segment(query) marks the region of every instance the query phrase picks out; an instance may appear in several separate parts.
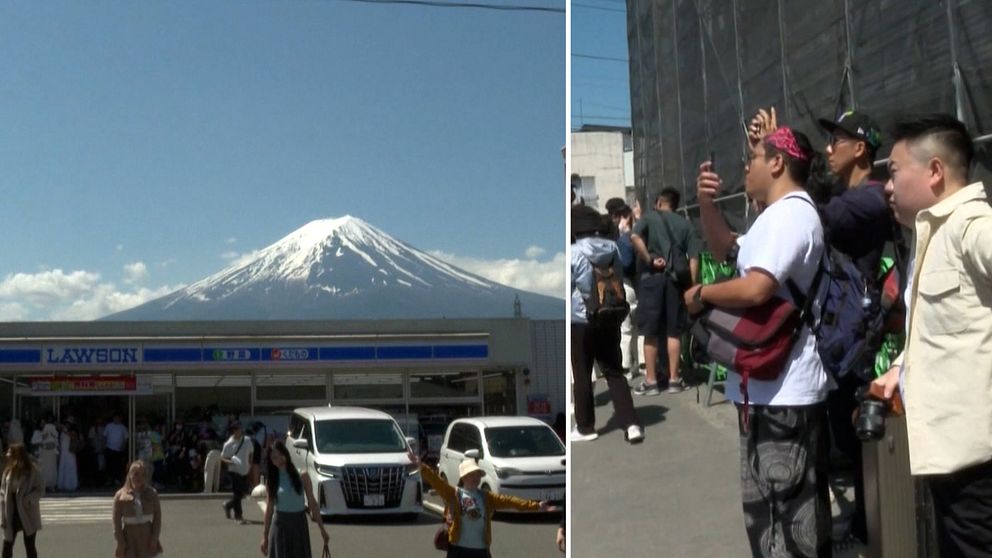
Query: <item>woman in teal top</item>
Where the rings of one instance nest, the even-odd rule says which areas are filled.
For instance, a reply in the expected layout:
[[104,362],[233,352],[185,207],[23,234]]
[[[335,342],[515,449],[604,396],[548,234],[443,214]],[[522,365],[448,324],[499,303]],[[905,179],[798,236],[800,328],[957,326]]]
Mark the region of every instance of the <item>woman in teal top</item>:
[[260,547],[262,554],[270,558],[312,558],[307,521],[307,511],[318,525],[326,548],[329,540],[316,500],[313,495],[313,487],[308,475],[297,471],[291,462],[290,456],[284,442],[280,440],[274,443],[268,453],[266,482],[267,500],[264,522],[264,532]]

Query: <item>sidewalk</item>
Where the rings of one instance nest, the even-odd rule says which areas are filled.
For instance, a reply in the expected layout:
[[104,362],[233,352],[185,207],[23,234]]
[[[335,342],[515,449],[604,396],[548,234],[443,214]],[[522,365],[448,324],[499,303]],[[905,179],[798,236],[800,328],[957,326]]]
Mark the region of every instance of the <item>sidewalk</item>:
[[[572,556],[576,558],[599,558],[607,556],[637,558],[649,556],[728,558],[750,557],[741,510],[739,476],[739,446],[735,409],[717,393],[713,395],[714,406],[708,408],[698,404],[695,386],[680,394],[662,394],[654,397],[632,396],[645,429],[646,440],[640,445],[629,445],[612,417],[612,407],[604,381],[598,381],[596,389],[598,440],[571,444],[571,500],[569,504],[571,519]],[[858,549],[833,553],[836,558],[858,557]],[[699,399],[705,398],[705,386],[699,386]],[[631,383],[636,386],[643,378],[639,375]]]

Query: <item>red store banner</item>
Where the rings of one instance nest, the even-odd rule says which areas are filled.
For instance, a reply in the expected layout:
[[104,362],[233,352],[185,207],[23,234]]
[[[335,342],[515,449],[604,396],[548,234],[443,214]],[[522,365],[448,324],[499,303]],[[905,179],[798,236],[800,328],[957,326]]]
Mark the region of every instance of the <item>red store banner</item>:
[[37,377],[29,380],[32,392],[37,393],[56,393],[64,395],[77,394],[113,393],[132,394],[143,390],[136,377],[125,375],[103,375],[99,376],[59,376]]

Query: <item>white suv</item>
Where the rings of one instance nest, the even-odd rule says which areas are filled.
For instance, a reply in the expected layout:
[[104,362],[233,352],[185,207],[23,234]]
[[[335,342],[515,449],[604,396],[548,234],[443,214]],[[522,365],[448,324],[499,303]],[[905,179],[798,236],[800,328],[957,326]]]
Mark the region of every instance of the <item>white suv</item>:
[[327,406],[295,409],[291,417],[287,443],[294,465],[310,474],[322,515],[380,514],[406,514],[412,517],[422,512],[422,487],[419,469],[410,462],[407,456],[408,441],[392,416],[383,412],[364,408]]
[[533,500],[547,500],[558,504],[564,499],[566,479],[564,459],[566,450],[559,438],[547,424],[533,417],[514,416],[510,417],[478,417],[457,419],[448,426],[438,465],[440,475],[453,485],[459,483],[458,466],[466,458],[474,458],[486,474],[482,479],[482,489]]

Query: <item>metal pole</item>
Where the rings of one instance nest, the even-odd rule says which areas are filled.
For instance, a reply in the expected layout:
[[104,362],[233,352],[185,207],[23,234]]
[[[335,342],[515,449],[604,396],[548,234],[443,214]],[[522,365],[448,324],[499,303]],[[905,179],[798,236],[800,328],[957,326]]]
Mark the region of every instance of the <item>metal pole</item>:
[[686,190],[685,179],[685,168],[684,145],[682,122],[682,111],[680,81],[679,60],[677,10],[677,1],[671,1],[672,8],[673,24],[674,60],[676,87],[677,122],[680,164],[679,163],[680,179],[683,192]]
[[[972,143],[975,145],[983,144],[992,141],[992,134],[988,134],[979,136],[972,139]],[[873,163],[873,166],[879,168],[885,168],[889,162],[889,158],[885,158],[877,160]]]
[[[710,144],[711,135],[710,122],[708,110],[708,94],[707,69],[702,15],[698,1],[695,5],[697,12],[697,18],[699,29],[699,42],[701,59],[700,70],[701,68],[703,105],[704,114],[705,136],[707,144]],[[683,194],[687,193],[683,190]]]
[[171,413],[169,422],[167,426],[171,429],[171,426],[175,424],[176,420],[176,373],[170,373],[170,382],[171,386],[170,397],[170,409]]
[[[719,203],[730,200],[747,196],[746,195],[746,192],[740,192],[732,194],[713,199],[715,203]],[[698,203],[694,204],[685,206],[686,211],[700,207]]]
[[[746,128],[747,126],[744,105],[742,82],[742,69],[743,61],[741,55],[738,15],[737,0],[733,0],[732,8],[733,12],[734,41],[735,47],[735,53],[737,64],[737,80],[738,96],[743,137],[741,145],[742,147],[742,160],[746,159],[748,155],[748,140]],[[745,193],[744,208],[745,228],[749,219],[749,214],[750,206],[747,202]],[[739,196],[744,193],[732,195]],[[718,202],[721,200],[714,200]]]
[[[665,177],[665,163],[663,135],[661,117],[661,102],[660,73],[659,56],[656,43],[652,43],[653,66],[654,68],[653,77],[656,96],[656,107],[657,125],[659,160],[661,161],[660,170],[661,177]],[[642,208],[649,207],[648,192],[647,184],[645,182],[643,193],[644,198],[642,202]],[[654,3],[651,3],[651,21],[653,30],[655,16]],[[647,114],[644,110],[644,95],[641,95],[642,111],[642,117]],[[638,25],[638,45],[642,39],[641,29]],[[643,152],[642,154],[642,163],[645,167],[644,172],[646,176],[646,164],[643,160]],[[640,54],[638,58],[640,61]]]
[[784,20],[784,7],[783,0],[778,0],[778,17],[780,48],[780,52],[782,75],[783,105],[785,109],[786,121],[790,123],[792,116],[790,106],[788,99],[788,74],[787,61],[786,40]]
[[849,0],[845,0],[844,5],[845,28],[847,52],[845,62],[845,74],[847,82],[849,99],[851,108],[855,109],[857,106],[855,95],[853,71],[854,47],[851,25]]
[[957,40],[957,32],[953,12],[954,0],[946,0],[946,9],[949,32],[950,49],[953,75],[952,80],[955,96],[955,106],[957,119],[967,125],[965,121],[964,106],[964,96],[963,79],[958,59]]

